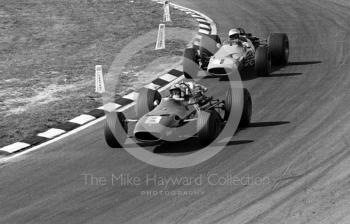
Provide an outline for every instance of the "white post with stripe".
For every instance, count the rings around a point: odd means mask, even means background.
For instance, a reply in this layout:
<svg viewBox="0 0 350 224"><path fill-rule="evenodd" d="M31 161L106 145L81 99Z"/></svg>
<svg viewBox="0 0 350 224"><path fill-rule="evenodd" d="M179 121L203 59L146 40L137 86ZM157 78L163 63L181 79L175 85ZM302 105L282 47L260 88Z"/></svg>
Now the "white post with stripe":
<svg viewBox="0 0 350 224"><path fill-rule="evenodd" d="M164 3L164 9L163 22L171 22L170 11L170 7L169 0L165 0Z"/></svg>
<svg viewBox="0 0 350 224"><path fill-rule="evenodd" d="M103 80L102 66L100 65L96 65L95 68L95 92L100 93L104 93L105 91L104 78Z"/></svg>
<svg viewBox="0 0 350 224"><path fill-rule="evenodd" d="M159 24L159 27L157 39L155 50L164 49L165 49L165 24Z"/></svg>

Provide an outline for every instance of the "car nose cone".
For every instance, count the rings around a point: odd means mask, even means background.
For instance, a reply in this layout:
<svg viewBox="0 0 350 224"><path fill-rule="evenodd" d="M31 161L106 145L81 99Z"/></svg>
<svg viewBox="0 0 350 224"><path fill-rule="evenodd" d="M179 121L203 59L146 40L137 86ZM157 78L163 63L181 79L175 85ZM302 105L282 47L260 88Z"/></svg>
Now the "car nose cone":
<svg viewBox="0 0 350 224"><path fill-rule="evenodd" d="M156 141L161 140L165 138L172 133L172 131L177 125L179 121L178 117L175 115L170 115L166 116L146 116L141 119L140 120L136 125L134 131L134 135L137 140L142 141Z"/></svg>

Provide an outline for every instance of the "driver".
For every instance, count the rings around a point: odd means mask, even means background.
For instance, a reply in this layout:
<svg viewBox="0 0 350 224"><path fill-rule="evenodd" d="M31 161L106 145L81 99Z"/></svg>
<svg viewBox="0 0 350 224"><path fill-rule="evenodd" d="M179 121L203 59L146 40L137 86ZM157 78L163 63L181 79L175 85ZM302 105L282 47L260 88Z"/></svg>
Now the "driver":
<svg viewBox="0 0 350 224"><path fill-rule="evenodd" d="M198 101L198 99L201 99L204 95L203 93L207 91L206 87L200 84L198 84L194 82L182 82L178 84L174 84L170 89L170 97L177 100L183 100L188 102L189 103L194 103Z"/></svg>
<svg viewBox="0 0 350 224"><path fill-rule="evenodd" d="M179 84L175 84L170 88L169 93L170 91L170 97L174 99L181 100L185 99L184 98L184 94L185 96L184 92Z"/></svg>
<svg viewBox="0 0 350 224"><path fill-rule="evenodd" d="M240 34L242 33L241 30L238 28L234 28L236 29L230 29L228 34L229 38L227 41L225 41L226 44L230 44L234 42L241 44L246 47L249 48L248 39Z"/></svg>

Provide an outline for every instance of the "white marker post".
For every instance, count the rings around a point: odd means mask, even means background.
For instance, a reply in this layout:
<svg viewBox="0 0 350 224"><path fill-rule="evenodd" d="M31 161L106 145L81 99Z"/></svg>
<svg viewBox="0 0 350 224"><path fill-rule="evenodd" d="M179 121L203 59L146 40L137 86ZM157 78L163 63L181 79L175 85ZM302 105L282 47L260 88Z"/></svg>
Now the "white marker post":
<svg viewBox="0 0 350 224"><path fill-rule="evenodd" d="M169 0L165 0L164 3L164 9L163 22L171 22L170 11L170 7Z"/></svg>
<svg viewBox="0 0 350 224"><path fill-rule="evenodd" d="M155 50L165 49L165 24L159 24L159 27L157 39Z"/></svg>
<svg viewBox="0 0 350 224"><path fill-rule="evenodd" d="M104 93L105 91L104 78L103 80L102 66L100 65L96 65L95 68L95 92L100 93Z"/></svg>

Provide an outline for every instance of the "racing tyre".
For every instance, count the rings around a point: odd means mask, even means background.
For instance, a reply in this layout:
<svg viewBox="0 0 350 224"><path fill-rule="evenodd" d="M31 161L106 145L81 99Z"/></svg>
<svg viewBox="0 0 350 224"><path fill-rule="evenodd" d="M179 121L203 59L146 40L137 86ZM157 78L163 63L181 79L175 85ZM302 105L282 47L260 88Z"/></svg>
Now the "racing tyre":
<svg viewBox="0 0 350 224"><path fill-rule="evenodd" d="M221 130L221 120L220 116L217 111L213 110L211 110L207 112L205 111L200 111L198 115L197 126L198 134L198 138L199 142L202 146L206 146L210 144L219 134Z"/></svg>
<svg viewBox="0 0 350 224"><path fill-rule="evenodd" d="M289 42L287 34L283 33L271 33L268 38L268 44L272 62L273 65L285 65L288 63L289 51Z"/></svg>
<svg viewBox="0 0 350 224"><path fill-rule="evenodd" d="M270 74L271 70L271 59L269 51L267 47L258 47L255 54L255 69L256 73L260 76L267 76Z"/></svg>
<svg viewBox="0 0 350 224"><path fill-rule="evenodd" d="M230 87L226 92L226 94L224 102L224 121L226 121L230 118L229 117L231 111L232 101L232 92Z"/></svg>
<svg viewBox="0 0 350 224"><path fill-rule="evenodd" d="M220 37L217 35L211 35L213 40L215 40L216 43L221 45L222 43Z"/></svg>
<svg viewBox="0 0 350 224"><path fill-rule="evenodd" d="M188 79L192 79L192 78L196 77L199 70L199 65L197 53L196 49L192 48L186 48L184 52L183 67L184 76Z"/></svg>
<svg viewBox="0 0 350 224"><path fill-rule="evenodd" d="M200 56L202 64L202 68L206 69L208 65L210 57L215 54L218 49L218 44L221 44L221 41L218 35L203 35L201 41L200 52Z"/></svg>
<svg viewBox="0 0 350 224"><path fill-rule="evenodd" d="M125 116L122 112L111 112L106 115L106 120L104 130L104 134L105 140L108 146L112 148L122 148L122 146L119 142L124 143L127 136L128 131L128 127Z"/></svg>
<svg viewBox="0 0 350 224"><path fill-rule="evenodd" d="M251 120L252 112L252 101L251 96L248 90L246 89L244 89L244 100L243 109L239 125L239 127L247 127L249 124Z"/></svg>
<svg viewBox="0 0 350 224"><path fill-rule="evenodd" d="M145 114L151 111L159 104L161 100L161 96L159 92L158 91L146 88L144 88L140 90L138 98L136 102L135 107L136 116L139 118L143 116Z"/></svg>

